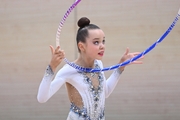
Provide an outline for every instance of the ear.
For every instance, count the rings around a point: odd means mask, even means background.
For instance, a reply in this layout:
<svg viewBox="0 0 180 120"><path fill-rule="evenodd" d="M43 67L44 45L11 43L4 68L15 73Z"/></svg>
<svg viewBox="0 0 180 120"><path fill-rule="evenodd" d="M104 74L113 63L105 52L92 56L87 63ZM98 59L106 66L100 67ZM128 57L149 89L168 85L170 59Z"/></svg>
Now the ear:
<svg viewBox="0 0 180 120"><path fill-rule="evenodd" d="M79 41L78 46L79 50L83 52L85 51L85 47L84 43L80 42Z"/></svg>

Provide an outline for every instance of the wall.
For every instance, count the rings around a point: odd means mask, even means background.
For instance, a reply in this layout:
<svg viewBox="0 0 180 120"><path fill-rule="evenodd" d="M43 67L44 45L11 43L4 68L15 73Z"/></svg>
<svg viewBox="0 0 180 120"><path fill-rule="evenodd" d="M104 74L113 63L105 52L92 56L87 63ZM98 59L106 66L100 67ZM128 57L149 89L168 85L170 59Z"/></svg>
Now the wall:
<svg viewBox="0 0 180 120"><path fill-rule="evenodd" d="M0 83L0 120L62 120L66 119L69 109L69 102L67 97L66 90L64 86L45 104L38 103L36 98L38 87L46 67L50 60L51 56L49 45L55 46L55 37L58 25L64 14L68 8L73 2L73 0L64 1L50 0L39 1L33 0L29 1L17 0L1 0L0 9ZM76 10L71 13L65 24L61 33L61 37L60 41L61 47L66 51L66 56L70 61L74 60L77 56L75 37L77 28L76 23L80 17L85 16L89 18L91 22L96 24L102 28L106 35L106 52L103 61L105 67L116 64L128 46L130 48L130 52L143 51L157 40L167 29L177 14L180 4L180 0L154 0L148 1L140 0L132 1L128 0L124 1L120 0L83 0L78 6ZM131 65L126 68L116 88L112 94L106 101L106 119L119 120L180 120L180 73L180 51L180 25L179 21L175 27L162 43L145 56L143 65ZM107 71L106 76L108 77L112 71ZM60 68L65 64L64 62L58 67Z"/></svg>

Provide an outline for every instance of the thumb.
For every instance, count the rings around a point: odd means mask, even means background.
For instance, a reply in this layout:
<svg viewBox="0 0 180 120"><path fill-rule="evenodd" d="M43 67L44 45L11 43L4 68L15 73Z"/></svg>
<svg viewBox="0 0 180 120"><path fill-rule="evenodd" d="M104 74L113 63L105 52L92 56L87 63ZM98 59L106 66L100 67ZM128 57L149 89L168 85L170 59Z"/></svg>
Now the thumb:
<svg viewBox="0 0 180 120"><path fill-rule="evenodd" d="M55 51L53 46L52 45L49 46L51 50L51 52L53 55Z"/></svg>
<svg viewBox="0 0 180 120"><path fill-rule="evenodd" d="M125 52L124 55L128 55L129 51L129 48L127 47Z"/></svg>

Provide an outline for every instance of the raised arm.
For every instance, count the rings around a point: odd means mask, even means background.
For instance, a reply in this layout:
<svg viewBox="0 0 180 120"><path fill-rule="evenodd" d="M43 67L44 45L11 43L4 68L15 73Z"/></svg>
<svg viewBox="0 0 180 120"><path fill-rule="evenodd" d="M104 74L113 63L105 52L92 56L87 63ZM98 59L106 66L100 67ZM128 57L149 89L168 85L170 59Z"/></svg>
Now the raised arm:
<svg viewBox="0 0 180 120"><path fill-rule="evenodd" d="M107 78L106 85L106 98L109 97L109 96L112 92L116 86L120 78L121 73L124 71L125 67L126 66L123 66L115 70L114 71L108 79ZM129 48L127 48L126 51L120 60L119 64L120 63L121 63L129 59L130 59L139 54L139 52L129 53ZM138 60L131 63L134 64L142 64L142 61L138 61L144 58L142 57Z"/></svg>
<svg viewBox="0 0 180 120"><path fill-rule="evenodd" d="M64 57L65 54L64 53L61 49L60 51L60 47L58 47L55 49L51 46L50 45L52 56L51 60L50 65L48 65L42 80L39 87L37 97L38 102L43 103L47 101L51 96L55 94L58 90L65 82L65 81L61 75L62 70L58 71L59 75L56 75L55 79L53 81L54 73L57 67L61 62Z"/></svg>

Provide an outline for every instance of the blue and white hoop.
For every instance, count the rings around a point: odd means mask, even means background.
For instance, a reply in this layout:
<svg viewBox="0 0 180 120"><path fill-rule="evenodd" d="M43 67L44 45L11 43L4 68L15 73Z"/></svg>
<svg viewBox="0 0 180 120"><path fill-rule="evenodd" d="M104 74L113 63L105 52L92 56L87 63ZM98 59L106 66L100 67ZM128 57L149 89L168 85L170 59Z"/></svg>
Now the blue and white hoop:
<svg viewBox="0 0 180 120"><path fill-rule="evenodd" d="M132 62L147 54L149 52L154 48L158 45L156 44L158 44L163 41L165 37L169 34L179 19L180 13L180 8L178 12L178 13L174 20L167 30L166 31L158 40L145 50L138 55L122 63L118 64L108 67L101 69L94 68L96 69L89 68L85 68L78 65L72 62L69 62L65 57L64 60L65 62L74 68L81 71L88 72L98 72L112 70L131 63ZM60 21L58 29L56 35L56 46L58 46L61 44L59 43L61 30L64 24L64 23L68 17L69 15L78 4L81 0L76 0L70 7L67 11L63 17L64 18Z"/></svg>

